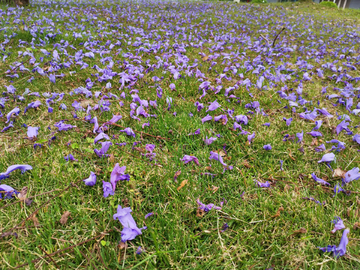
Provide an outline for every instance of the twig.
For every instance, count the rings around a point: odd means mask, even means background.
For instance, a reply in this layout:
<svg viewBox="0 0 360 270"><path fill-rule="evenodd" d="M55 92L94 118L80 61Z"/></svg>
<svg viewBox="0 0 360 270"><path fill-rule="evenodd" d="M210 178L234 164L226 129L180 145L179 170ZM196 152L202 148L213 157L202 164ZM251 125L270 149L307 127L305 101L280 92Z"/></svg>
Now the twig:
<svg viewBox="0 0 360 270"><path fill-rule="evenodd" d="M49 256L53 256L55 255L63 252L69 250L73 251L74 248L78 246L82 245L95 239L102 236L107 233L113 230L111 228L110 230L103 232L96 236L87 240L81 242L75 245L73 245L69 247L62 249L52 253L48 254ZM24 263L24 264L16 266L14 269L18 269L23 267L29 265L29 263ZM31 263L34 263L39 261L43 258L39 258L31 261Z"/></svg>
<svg viewBox="0 0 360 270"><path fill-rule="evenodd" d="M272 47L274 47L277 39L280 34L287 28L283 27L281 30L275 37L272 44Z"/></svg>
<svg viewBox="0 0 360 270"><path fill-rule="evenodd" d="M40 247L42 246L38 246L38 247L41 251L45 253L46 257L47 255L53 263L57 269L60 269L56 263L50 255L42 248Z"/></svg>
<svg viewBox="0 0 360 270"><path fill-rule="evenodd" d="M33 217L33 215L37 214L38 211L46 205L53 199L58 197L63 193L69 189L73 186L73 183L70 183L68 187L67 187L57 194L52 197L47 201L45 202L28 216L27 218L20 222L15 226L13 228L6 232L1 234L0 236L1 238L6 236L12 233L13 229L14 230L22 224L29 220ZM75 183L78 183L83 180L81 179L82 180L79 180ZM22 226L24 226L23 224Z"/></svg>
<svg viewBox="0 0 360 270"><path fill-rule="evenodd" d="M260 37L261 37L266 40L268 44L270 43L268 39L261 34L260 33Z"/></svg>
<svg viewBox="0 0 360 270"><path fill-rule="evenodd" d="M79 249L78 249L81 254L87 259L88 263L93 265L93 267L97 270L98 268L94 265L96 264L92 263L90 259Z"/></svg>

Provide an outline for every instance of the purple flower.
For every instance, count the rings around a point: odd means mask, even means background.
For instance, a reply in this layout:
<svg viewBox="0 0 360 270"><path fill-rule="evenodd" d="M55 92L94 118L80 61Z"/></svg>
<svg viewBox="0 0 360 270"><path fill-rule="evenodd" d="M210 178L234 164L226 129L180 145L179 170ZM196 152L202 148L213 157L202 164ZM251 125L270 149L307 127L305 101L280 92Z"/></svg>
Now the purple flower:
<svg viewBox="0 0 360 270"><path fill-rule="evenodd" d="M61 121L57 122L59 123L54 124L55 127L57 127L59 131L66 131L75 127L77 126L73 126L69 124L65 124L63 120Z"/></svg>
<svg viewBox="0 0 360 270"><path fill-rule="evenodd" d="M196 201L199 206L198 210L199 209L200 209L206 212L208 212L212 209L221 210L222 208L211 203L206 205L202 203L199 199L199 197Z"/></svg>
<svg viewBox="0 0 360 270"><path fill-rule="evenodd" d="M336 218L332 221L331 222L335 224L334 228L331 232L331 233L335 233L338 230L344 229L346 228L343 222L340 217L334 217Z"/></svg>
<svg viewBox="0 0 360 270"><path fill-rule="evenodd" d="M98 121L97 117L93 117L95 118L91 119L90 123L94 124L93 133L96 133L98 131L99 127Z"/></svg>
<svg viewBox="0 0 360 270"><path fill-rule="evenodd" d="M321 132L316 131L313 131L306 133L314 137L319 137L323 136Z"/></svg>
<svg viewBox="0 0 360 270"><path fill-rule="evenodd" d="M94 149L95 154L99 157L107 156L106 153L111 145L112 145L112 143L108 141L104 142L100 142L102 146L102 148L100 150L96 149Z"/></svg>
<svg viewBox="0 0 360 270"><path fill-rule="evenodd" d="M201 134L200 133L200 128L198 129L193 133L189 133L188 136L197 135Z"/></svg>
<svg viewBox="0 0 360 270"><path fill-rule="evenodd" d="M356 134L355 136L354 134L353 141L358 143L359 145L360 143L360 134Z"/></svg>
<svg viewBox="0 0 360 270"><path fill-rule="evenodd" d="M245 125L249 124L248 123L248 117L245 115L239 115L235 116L235 118L236 122L240 123L241 125L241 123Z"/></svg>
<svg viewBox="0 0 360 270"><path fill-rule="evenodd" d="M222 106L216 101L218 100L213 101L215 102L210 103L210 104L207 111L205 112L212 111L213 111Z"/></svg>
<svg viewBox="0 0 360 270"><path fill-rule="evenodd" d="M7 114L7 121L5 123L11 122L10 121L10 120L13 115L16 116L21 112L19 108L17 107L16 107Z"/></svg>
<svg viewBox="0 0 360 270"><path fill-rule="evenodd" d="M135 135L134 131L130 128L125 128L124 130L120 130L120 132L124 132L129 136L131 136L135 138L136 135Z"/></svg>
<svg viewBox="0 0 360 270"><path fill-rule="evenodd" d="M139 229L134 219L131 214L132 210L128 207L127 208L123 208L119 205L118 204L117 213L112 216L114 220L118 219L124 228L123 229L121 233L121 241L124 242L126 241L135 239L135 237L142 234L141 231L143 229Z"/></svg>
<svg viewBox="0 0 360 270"><path fill-rule="evenodd" d="M67 161L78 161L77 158L76 160L72 154L67 155L69 156L64 156L64 159Z"/></svg>
<svg viewBox="0 0 360 270"><path fill-rule="evenodd" d="M32 168L32 166L28 165L21 165L15 164L17 165L12 165L7 168L6 172L0 173L0 180L4 179L9 177L9 174L13 171L18 169L21 170L21 173L25 173L25 171L33 169Z"/></svg>
<svg viewBox="0 0 360 270"><path fill-rule="evenodd" d="M218 139L215 137L211 137L208 139L206 135L206 139L204 141L206 145L210 145L211 144L216 140Z"/></svg>
<svg viewBox="0 0 360 270"><path fill-rule="evenodd" d="M114 124L121 119L122 119L122 116L120 115L113 115L112 119L111 119L104 124Z"/></svg>
<svg viewBox="0 0 360 270"><path fill-rule="evenodd" d="M156 146L153 144L147 144L145 147L146 151L150 152L151 154L153 152Z"/></svg>
<svg viewBox="0 0 360 270"><path fill-rule="evenodd" d="M197 159L195 156L185 155L184 156L184 157L180 160L184 162L184 164L186 164L192 161L197 165L199 165L198 157Z"/></svg>
<svg viewBox="0 0 360 270"><path fill-rule="evenodd" d="M313 130L317 130L321 127L322 123L322 120L319 120L315 122L315 128L314 126Z"/></svg>
<svg viewBox="0 0 360 270"><path fill-rule="evenodd" d="M334 139L330 141L326 141L326 143L337 143L337 147L333 146L331 150L337 149L335 150L340 151L346 148L345 145L345 143L335 139Z"/></svg>
<svg viewBox="0 0 360 270"><path fill-rule="evenodd" d="M354 167L354 168L345 173L345 178L344 176L343 181L346 185L347 184L352 181L359 179L360 179L359 167L358 169L358 167Z"/></svg>
<svg viewBox="0 0 360 270"><path fill-rule="evenodd" d="M145 215L145 219L146 219L151 216L155 214L152 212L151 212Z"/></svg>
<svg viewBox="0 0 360 270"><path fill-rule="evenodd" d="M212 116L210 116L209 114L203 118L202 118L201 122L202 120L202 124L203 124L208 121L212 120Z"/></svg>
<svg viewBox="0 0 360 270"><path fill-rule="evenodd" d="M85 185L90 186L94 186L96 183L96 175L95 173L91 171L90 174L89 178L83 180L85 184Z"/></svg>
<svg viewBox="0 0 360 270"><path fill-rule="evenodd" d="M315 150L317 152L327 151L326 150L325 145L323 144L319 145L321 146L315 147L314 151Z"/></svg>
<svg viewBox="0 0 360 270"><path fill-rule="evenodd" d="M329 245L326 247L317 247L324 252L333 252L333 256L336 258L338 258L340 256L344 256L346 252L346 247L348 243L348 239L347 235L350 231L349 229L345 229L342 236L338 247L334 245Z"/></svg>
<svg viewBox="0 0 360 270"><path fill-rule="evenodd" d="M34 127L28 126L27 134L28 138L36 138L38 134L39 127Z"/></svg>
<svg viewBox="0 0 360 270"><path fill-rule="evenodd" d="M263 149L267 150L271 150L272 148L270 144L266 144L268 145L264 145L263 148Z"/></svg>
<svg viewBox="0 0 360 270"><path fill-rule="evenodd" d="M194 105L197 107L197 111L199 112L204 108L204 104L201 103L197 101L196 103L195 101Z"/></svg>
<svg viewBox="0 0 360 270"><path fill-rule="evenodd" d="M280 160L280 170L283 171L283 160Z"/></svg>
<svg viewBox="0 0 360 270"><path fill-rule="evenodd" d="M270 125L270 123L264 123L263 126L265 126L269 127Z"/></svg>
<svg viewBox="0 0 360 270"><path fill-rule="evenodd" d="M323 185L327 185L330 186L330 184L324 180L320 178L319 178L314 174L316 173L312 173L311 175L314 180L319 183Z"/></svg>
<svg viewBox="0 0 360 270"><path fill-rule="evenodd" d="M292 122L293 118L286 119L288 118L283 117L283 120L286 121L286 125L289 126L290 126L291 122Z"/></svg>
<svg viewBox="0 0 360 270"><path fill-rule="evenodd" d="M95 137L94 142L95 145L99 140L103 139L110 140L109 136L106 134L102 132L100 133L99 134L99 135Z"/></svg>
<svg viewBox="0 0 360 270"><path fill-rule="evenodd" d="M251 144L252 141L255 137L255 132L252 134L248 135L248 137L247 138L249 143Z"/></svg>
<svg viewBox="0 0 360 270"><path fill-rule="evenodd" d="M347 120L345 120L343 121L338 125L337 124L336 131L337 135L339 135L339 134L342 130L346 130L349 131L348 127L346 127L350 124L345 121Z"/></svg>
<svg viewBox="0 0 360 270"><path fill-rule="evenodd" d="M333 153L329 153L324 155L323 155L322 159L319 161L317 162L319 163L323 162L328 163L332 162L333 160L334 162L335 156Z"/></svg>
<svg viewBox="0 0 360 270"><path fill-rule="evenodd" d="M111 183L103 181L103 193L104 193L103 195L105 198L109 196L110 195L114 195L114 189L113 191Z"/></svg>
<svg viewBox="0 0 360 270"><path fill-rule="evenodd" d="M227 164L225 164L221 155L215 152L211 151L210 152L210 156L209 158L210 160L213 159L220 162L223 166L227 166Z"/></svg>
<svg viewBox="0 0 360 270"><path fill-rule="evenodd" d="M10 199L15 195L16 195L20 192L18 192L13 188L12 187L5 184L1 184L0 187L0 199Z"/></svg>
<svg viewBox="0 0 360 270"><path fill-rule="evenodd" d="M267 181L264 183L257 181L259 180L254 180L257 186L263 188L270 188L271 187L269 182Z"/></svg>
<svg viewBox="0 0 360 270"><path fill-rule="evenodd" d="M120 167L118 163L116 163L111 174L110 179L110 183L112 184L112 188L114 192L116 188L116 183L121 180L122 181L126 180L128 181L130 180L130 176L129 174L125 174L126 166L124 166Z"/></svg>
<svg viewBox="0 0 360 270"><path fill-rule="evenodd" d="M339 184L340 183L337 183L334 188L334 191L335 195L334 196L338 193L342 192L345 193L347 192L342 188L341 187Z"/></svg>
<svg viewBox="0 0 360 270"><path fill-rule="evenodd" d="M301 143L303 141L303 137L304 133L303 131L300 133L296 133L296 136L298 139L297 143Z"/></svg>
<svg viewBox="0 0 360 270"><path fill-rule="evenodd" d="M215 122L220 121L218 120L222 120L223 125L226 125L228 120L226 115L224 113L223 115L215 116L214 118Z"/></svg>
<svg viewBox="0 0 360 270"><path fill-rule="evenodd" d="M139 246L136 251L136 254L139 255L143 253L144 252L146 251L144 250L143 250L141 246Z"/></svg>

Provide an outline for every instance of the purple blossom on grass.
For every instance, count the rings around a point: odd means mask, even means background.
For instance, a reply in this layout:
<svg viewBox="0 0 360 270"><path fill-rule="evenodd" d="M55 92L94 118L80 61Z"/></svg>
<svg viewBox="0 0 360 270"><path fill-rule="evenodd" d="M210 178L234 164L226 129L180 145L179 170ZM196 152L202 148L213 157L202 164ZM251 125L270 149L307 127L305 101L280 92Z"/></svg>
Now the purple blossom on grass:
<svg viewBox="0 0 360 270"><path fill-rule="evenodd" d="M268 151L272 149L271 145L269 144L266 145L265 146L264 144L263 149L268 150Z"/></svg>
<svg viewBox="0 0 360 270"><path fill-rule="evenodd" d="M134 131L130 128L125 128L124 130L120 130L120 132L124 132L129 136L131 136L135 138L136 135L135 135Z"/></svg>
<svg viewBox="0 0 360 270"><path fill-rule="evenodd" d="M198 209L200 209L204 211L204 212L208 212L212 209L221 210L222 208L211 203L206 205L207 204L202 203L199 198L196 201L199 206Z"/></svg>
<svg viewBox="0 0 360 270"><path fill-rule="evenodd" d="M109 136L106 134L102 132L97 135L99 136L96 136L94 140L94 144L96 144L99 140L103 139L110 140Z"/></svg>
<svg viewBox="0 0 360 270"><path fill-rule="evenodd" d="M315 149L315 152L321 152L326 151L325 145L323 144L319 145L321 146L315 147L314 151Z"/></svg>
<svg viewBox="0 0 360 270"><path fill-rule="evenodd" d="M77 126L73 126L69 124L65 124L63 120L61 121L60 121L57 123L53 125L58 128L59 131L66 131L70 129L74 128Z"/></svg>
<svg viewBox="0 0 360 270"><path fill-rule="evenodd" d="M323 156L319 162L318 160L318 163L325 162L325 163L329 163L335 160L335 155L333 153L329 153L324 155Z"/></svg>
<svg viewBox="0 0 360 270"><path fill-rule="evenodd" d="M320 201L316 200L312 197L303 197L302 199L313 201L317 204L321 205L325 205L325 200L322 204Z"/></svg>
<svg viewBox="0 0 360 270"><path fill-rule="evenodd" d="M353 141L355 142L359 144L360 144L360 134L356 134L355 136L354 134Z"/></svg>
<svg viewBox="0 0 360 270"><path fill-rule="evenodd" d="M145 219L146 219L151 216L155 214L152 212L151 212L145 215Z"/></svg>
<svg viewBox="0 0 360 270"><path fill-rule="evenodd" d="M139 255L143 253L144 252L146 251L144 250L143 250L141 246L139 246L136 251L136 254Z"/></svg>
<svg viewBox="0 0 360 270"><path fill-rule="evenodd" d="M206 110L206 112L211 111L213 111L222 106L216 101L218 100L213 101L215 102L210 103L209 108L208 106L208 110Z"/></svg>
<svg viewBox="0 0 360 270"><path fill-rule="evenodd" d="M0 173L0 180L4 179L9 177L9 174L15 170L21 170L21 173L25 173L27 170L31 170L32 168L32 166L28 165L21 165L15 164L17 165L12 165L7 168L6 172Z"/></svg>
<svg viewBox="0 0 360 270"><path fill-rule="evenodd" d="M122 116L120 115L113 115L113 116L110 120L105 123L106 124L114 124L121 119L122 119Z"/></svg>
<svg viewBox="0 0 360 270"><path fill-rule="evenodd" d="M289 126L290 126L291 122L292 122L293 118L286 119L288 118L283 117L283 120L286 121L286 125Z"/></svg>
<svg viewBox="0 0 360 270"><path fill-rule="evenodd" d="M358 167L354 167L354 168L346 172L344 176L343 181L346 185L347 184L352 181L360 179L359 167L358 169Z"/></svg>
<svg viewBox="0 0 360 270"><path fill-rule="evenodd" d="M334 229L330 232L334 234L337 230L341 230L346 228L344 224L342 219L339 217L334 217L336 218L332 221L331 222L335 224Z"/></svg>
<svg viewBox="0 0 360 270"><path fill-rule="evenodd" d="M304 133L303 131L300 133L296 133L296 136L298 139L297 143L301 143L303 141L303 137Z"/></svg>
<svg viewBox="0 0 360 270"><path fill-rule="evenodd" d="M311 175L313 179L314 180L319 183L323 185L327 185L330 186L330 184L324 180L316 176L315 173L312 173Z"/></svg>
<svg viewBox="0 0 360 270"><path fill-rule="evenodd" d="M323 136L321 132L316 131L313 131L306 133L314 137L319 137Z"/></svg>
<svg viewBox="0 0 360 270"><path fill-rule="evenodd" d="M90 186L94 186L96 183L96 178L97 178L95 173L91 171L90 174L89 178L83 180L85 184L85 185Z"/></svg>
<svg viewBox="0 0 360 270"><path fill-rule="evenodd" d="M112 188L114 192L116 188L116 183L121 180L122 181L126 180L128 181L130 180L130 176L129 174L125 174L126 166L124 166L120 167L118 163L116 163L111 174L110 179L110 183L112 184Z"/></svg>
<svg viewBox="0 0 360 270"><path fill-rule="evenodd" d="M11 117L13 116L17 116L21 111L18 107L16 107L7 114L7 121L5 123L11 122L10 121Z"/></svg>
<svg viewBox="0 0 360 270"><path fill-rule="evenodd" d="M253 134L248 135L248 137L247 138L249 143L251 144L253 139L255 138L255 132L251 133Z"/></svg>
<svg viewBox="0 0 360 270"><path fill-rule="evenodd" d="M197 165L199 165L198 157L197 159L195 156L185 155L184 156L184 157L180 160L184 162L184 164L186 164L192 161Z"/></svg>
<svg viewBox="0 0 360 270"><path fill-rule="evenodd" d="M193 133L189 133L188 136L197 135L201 134L200 133L200 128L198 129Z"/></svg>
<svg viewBox="0 0 360 270"><path fill-rule="evenodd" d="M280 170L283 171L284 170L283 167L283 160L280 160Z"/></svg>
<svg viewBox="0 0 360 270"><path fill-rule="evenodd" d="M347 236L350 231L349 229L345 229L343 232L339 245L340 246L330 245L326 246L328 247L318 247L321 251L326 252L333 252L333 256L336 258L338 258L340 256L344 256L346 253L346 247L349 241Z"/></svg>
<svg viewBox="0 0 360 270"><path fill-rule="evenodd" d="M103 181L103 195L105 198L109 196L110 195L114 195L114 189L113 191L111 183Z"/></svg>
<svg viewBox="0 0 360 270"><path fill-rule="evenodd" d="M117 213L112 216L114 220L118 219L124 228L123 229L121 233L121 241L124 242L135 239L135 237L142 234L141 230L146 228L138 228L136 223L134 219L131 214L132 210L128 206L127 208L123 208L119 205L118 204Z"/></svg>
<svg viewBox="0 0 360 270"><path fill-rule="evenodd" d="M314 126L313 130L318 130L321 126L323 121L321 120L319 120L315 122L315 128Z"/></svg>
<svg viewBox="0 0 360 270"><path fill-rule="evenodd" d="M106 156L106 153L111 145L112 145L112 143L108 141L104 142L100 142L100 143L102 146L100 150L96 149L94 149L95 154L99 157L108 156L107 154Z"/></svg>
<svg viewBox="0 0 360 270"><path fill-rule="evenodd" d="M72 154L67 155L69 156L64 156L64 159L67 161L78 161L77 158L76 160Z"/></svg>
<svg viewBox="0 0 360 270"><path fill-rule="evenodd" d="M28 126L27 134L28 138L36 138L38 134L39 127L34 127Z"/></svg>
<svg viewBox="0 0 360 270"><path fill-rule="evenodd" d="M211 144L216 140L218 139L215 137L211 137L208 139L207 135L206 138L204 141L206 145L210 145Z"/></svg>
<svg viewBox="0 0 360 270"><path fill-rule="evenodd" d="M210 156L209 158L210 160L213 159L220 162L223 166L227 166L227 164L225 164L221 155L215 152L211 151L210 152Z"/></svg>
<svg viewBox="0 0 360 270"><path fill-rule="evenodd" d="M269 182L267 181L264 183L257 181L259 180L254 180L256 185L257 186L263 188L270 188L271 187Z"/></svg>
<svg viewBox="0 0 360 270"><path fill-rule="evenodd" d="M202 124L203 124L208 121L212 120L212 116L210 116L209 114L203 118L202 118L201 122L202 120Z"/></svg>
<svg viewBox="0 0 360 270"><path fill-rule="evenodd" d="M343 121L338 125L337 124L336 131L337 135L339 135L339 133L343 130L347 130L347 131L349 130L347 126L350 124L345 121L347 120L345 120Z"/></svg>
<svg viewBox="0 0 360 270"><path fill-rule="evenodd" d="M343 192L344 193L348 193L342 188L341 187L339 183L337 183L334 188L334 196L338 193Z"/></svg>
<svg viewBox="0 0 360 270"><path fill-rule="evenodd" d="M5 184L1 184L0 187L0 199L11 199L13 196L18 194L20 192L18 192L13 188L12 187Z"/></svg>

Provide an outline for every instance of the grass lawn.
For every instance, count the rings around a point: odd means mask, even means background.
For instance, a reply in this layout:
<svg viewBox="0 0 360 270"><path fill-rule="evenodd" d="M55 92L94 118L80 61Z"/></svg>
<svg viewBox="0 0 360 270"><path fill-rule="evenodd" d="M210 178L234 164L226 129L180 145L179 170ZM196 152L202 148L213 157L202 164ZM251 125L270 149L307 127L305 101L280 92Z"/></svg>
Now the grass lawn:
<svg viewBox="0 0 360 270"><path fill-rule="evenodd" d="M257 5L213 2L119 1L73 2L34 1L25 9L0 5L0 131L0 183L22 193L0 191L0 269L322 269L360 269L360 262L359 164L360 60L360 11L325 8L317 4L286 3ZM339 216L350 230L346 252L337 258L331 252L325 253L317 247L339 246L344 230L331 233L334 218ZM137 228L130 228L113 218L118 206L131 208ZM5 175L8 167L17 164L28 164L33 168L22 173L19 169ZM82 181L96 173L96 183L90 187ZM325 154L336 157L328 162L319 162ZM334 187L338 184L345 191L334 194ZM126 242L126 228L135 234ZM104 197L103 185L112 195ZM115 172L118 167L126 166L126 170ZM118 121L107 122L118 114ZM73 161L64 159L70 154L74 157ZM94 138L104 137L95 144ZM120 180L112 186L110 180Z"/></svg>

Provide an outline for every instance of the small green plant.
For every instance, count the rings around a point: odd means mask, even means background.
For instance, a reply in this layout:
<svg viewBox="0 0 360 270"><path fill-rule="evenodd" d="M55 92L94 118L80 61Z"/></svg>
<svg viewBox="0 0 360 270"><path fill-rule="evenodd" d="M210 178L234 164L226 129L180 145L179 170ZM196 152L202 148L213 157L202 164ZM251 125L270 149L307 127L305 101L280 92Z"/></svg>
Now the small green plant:
<svg viewBox="0 0 360 270"><path fill-rule="evenodd" d="M267 0L252 0L251 3L268 3Z"/></svg>
<svg viewBox="0 0 360 270"><path fill-rule="evenodd" d="M320 3L320 5L331 8L337 8L337 7L336 3L328 1L324 1Z"/></svg>

